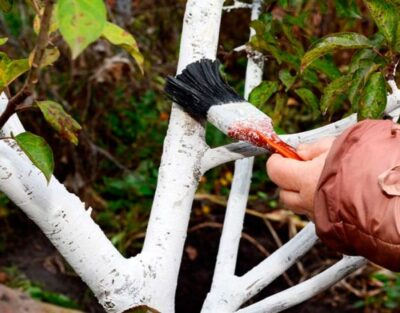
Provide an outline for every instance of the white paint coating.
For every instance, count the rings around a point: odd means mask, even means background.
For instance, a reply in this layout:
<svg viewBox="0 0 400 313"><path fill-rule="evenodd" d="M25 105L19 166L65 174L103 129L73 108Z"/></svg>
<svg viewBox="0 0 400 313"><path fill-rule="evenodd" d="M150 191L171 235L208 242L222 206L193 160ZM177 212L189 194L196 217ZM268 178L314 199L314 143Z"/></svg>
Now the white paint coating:
<svg viewBox="0 0 400 313"><path fill-rule="evenodd" d="M86 210L84 204L53 177L49 184L12 140L0 140L0 190L6 193L42 230L84 281L88 284L107 312L119 313L138 305L147 305L165 313L174 313L174 302L177 280L192 203L199 179L203 172L222 163L267 152L244 143L238 143L209 150L204 139L204 128L192 119L174 104L164 147L157 188L143 250L141 254L133 258L124 258L113 246L90 216L91 208ZM234 275L238 247L251 176L252 158L237 162L217 263L213 286L203 308L203 312L235 312L243 303L256 294L290 266L302 255L308 251L317 240L314 227L311 223L294 238L257 266L241 277ZM204 57L214 59L217 47L223 0L188 0L185 13L178 73L188 64ZM278 312L307 299L326 288L366 262L363 258L346 258L319 275L305 282L239 311L243 313L268 312ZM270 121L268 117L250 105L232 104L229 110L217 109L210 114L210 120L226 132L227 126L236 120L250 117L264 121ZM293 146L301 142L310 142L322 136L336 135L357 121L354 116L316 130L281 137ZM387 112L397 119L400 103L400 93L394 81L388 81L393 91L388 97ZM259 63L255 64L250 60L247 72L246 93L261 80L262 69ZM3 135L22 133L23 127L15 114L2 129ZM254 0L253 19L261 2ZM0 97L0 105L4 108L7 100L3 93Z"/></svg>
<svg viewBox="0 0 400 313"><path fill-rule="evenodd" d="M343 256L343 259L338 262L319 274L305 281L283 291L242 309L235 312L240 313L275 313L283 311L304 301L322 292L330 287L356 270L368 263L368 261L361 257L355 257Z"/></svg>
<svg viewBox="0 0 400 313"><path fill-rule="evenodd" d="M102 304L110 312L120 312L140 302L131 295L138 294L144 283L143 278L145 271L138 263L139 259L125 259L114 247L95 223L90 216L90 210L85 210L85 204L78 199L74 194L68 192L64 186L53 176L48 184L43 174L39 171L19 148L14 140L0 140L0 189L36 223L82 279L87 283ZM4 135L9 136L11 132L16 135L24 130L17 116L13 115L3 128ZM0 106L3 111L8 99L2 94L0 100Z"/></svg>
<svg viewBox="0 0 400 313"><path fill-rule="evenodd" d="M211 289L203 305L201 313L214 312L231 312L235 308L230 286L238 286L235 274L236 263L247 203L250 186L254 160L254 156L250 158L243 159L235 162L235 171L226 211L214 273ZM262 81L263 69L263 62L249 58L246 71L245 88L245 98L247 99L252 89ZM256 0L253 2L252 15L252 20L257 19L260 13L261 5L261 0ZM230 125L238 121L231 120L227 122ZM252 30L250 36L255 35ZM271 123L269 119L265 123ZM245 118L252 118L252 115ZM239 107L244 104L238 104Z"/></svg>

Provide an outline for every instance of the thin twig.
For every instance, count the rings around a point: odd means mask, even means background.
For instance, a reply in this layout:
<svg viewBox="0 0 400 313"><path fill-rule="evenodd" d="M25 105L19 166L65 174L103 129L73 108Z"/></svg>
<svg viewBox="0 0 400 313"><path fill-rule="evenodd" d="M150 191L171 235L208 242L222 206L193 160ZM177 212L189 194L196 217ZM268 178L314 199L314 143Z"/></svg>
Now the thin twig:
<svg viewBox="0 0 400 313"><path fill-rule="evenodd" d="M22 106L26 106L25 100L32 95L32 88L38 81L39 76L40 68L45 52L48 42L48 36L52 14L55 2L55 0L47 0L45 6L44 12L41 18L41 22L40 29L36 46L34 50L34 54L31 67L24 85L17 94L10 99L4 112L0 117L0 127L1 129L11 116L15 113L17 109L20 104L25 104Z"/></svg>
<svg viewBox="0 0 400 313"><path fill-rule="evenodd" d="M32 0L29 2L31 2L34 9L39 16L40 14L40 7L36 0Z"/></svg>
<svg viewBox="0 0 400 313"><path fill-rule="evenodd" d="M97 153L102 155L105 157L121 170L125 171L126 172L131 172L131 170L120 162L108 151L98 146L92 142L89 142L91 149Z"/></svg>
<svg viewBox="0 0 400 313"><path fill-rule="evenodd" d="M389 64L387 68L388 70L387 76L387 80L391 81L392 79L394 82L395 78L396 72L398 64L400 60L400 57L395 57L390 64Z"/></svg>
<svg viewBox="0 0 400 313"><path fill-rule="evenodd" d="M253 245L266 257L270 255L270 254L265 247L260 244L255 238L246 233L242 232L241 237L246 240ZM190 228L188 232L194 232L201 229L206 228L214 228L221 229L223 228L223 224L214 222L206 222L199 224Z"/></svg>

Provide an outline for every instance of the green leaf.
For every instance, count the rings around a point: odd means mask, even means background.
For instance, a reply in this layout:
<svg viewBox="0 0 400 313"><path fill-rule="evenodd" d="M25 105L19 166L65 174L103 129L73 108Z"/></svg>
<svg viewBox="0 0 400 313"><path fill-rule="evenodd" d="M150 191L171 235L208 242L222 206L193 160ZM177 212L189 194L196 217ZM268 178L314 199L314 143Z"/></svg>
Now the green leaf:
<svg viewBox="0 0 400 313"><path fill-rule="evenodd" d="M313 70L309 68L308 68L304 71L303 71L301 75L304 80L305 81L311 83L312 85L316 85L318 84L320 80L316 72Z"/></svg>
<svg viewBox="0 0 400 313"><path fill-rule="evenodd" d="M10 59L5 53L0 52L0 92L13 81L18 77L24 73L29 70L30 66L29 65L28 59L24 59L14 60Z"/></svg>
<svg viewBox="0 0 400 313"><path fill-rule="evenodd" d="M376 24L379 30L385 37L390 46L394 47L398 41L399 49L400 47L400 38L398 38L400 34L399 22L398 9L395 4L391 3L391 1L383 0L364 0L368 8L370 13Z"/></svg>
<svg viewBox="0 0 400 313"><path fill-rule="evenodd" d="M285 14L285 15L283 18L283 23L286 24L295 25L305 30L307 27L307 21L309 17L310 13L306 11L305 12L299 13L297 16L289 14Z"/></svg>
<svg viewBox="0 0 400 313"><path fill-rule="evenodd" d="M310 89L304 88L299 88L301 89L296 89L295 92L301 99L303 102L311 108L313 112L319 111L319 103L318 99Z"/></svg>
<svg viewBox="0 0 400 313"><path fill-rule="evenodd" d="M119 46L125 50L134 58L138 65L143 75L143 70L144 60L143 56L140 52L135 39L133 36L118 26L114 24L107 22L103 30L102 35L103 37L113 44Z"/></svg>
<svg viewBox="0 0 400 313"><path fill-rule="evenodd" d="M280 52L279 50L279 57L282 62L288 64L289 66L297 71L299 70L300 66L300 59L298 56L288 53L285 51L281 50Z"/></svg>
<svg viewBox="0 0 400 313"><path fill-rule="evenodd" d="M5 44L8 40L8 38L6 37L2 38L0 38L0 45L1 45Z"/></svg>
<svg viewBox="0 0 400 313"><path fill-rule="evenodd" d="M385 42L385 38L383 34L382 33L378 31L370 39L373 44L375 48L375 49L379 49L383 46Z"/></svg>
<svg viewBox="0 0 400 313"><path fill-rule="evenodd" d="M22 150L28 157L37 168L43 173L49 183L54 169L54 160L52 151L50 147L45 140L41 137L36 135L29 132L25 132L17 135L15 139Z"/></svg>
<svg viewBox="0 0 400 313"><path fill-rule="evenodd" d="M60 32L72 50L72 57L75 58L90 44L97 40L101 35L106 23L106 8L103 0L59 0L57 3L57 10L58 14L57 19L59 22Z"/></svg>
<svg viewBox="0 0 400 313"><path fill-rule="evenodd" d="M278 91L278 86L279 86L277 81L263 81L263 82L253 89L249 96L249 102L258 107L264 105L273 94Z"/></svg>
<svg viewBox="0 0 400 313"><path fill-rule="evenodd" d="M10 11L12 8L13 4L13 0L0 0L0 10L6 13Z"/></svg>
<svg viewBox="0 0 400 313"><path fill-rule="evenodd" d="M45 119L59 134L63 138L71 142L76 145L78 144L77 131L81 130L81 126L68 114L66 113L61 105L55 102L51 101L37 101L36 103L43 114Z"/></svg>
<svg viewBox="0 0 400 313"><path fill-rule="evenodd" d="M269 42L260 36L253 36L250 40L250 44L254 49L267 54L271 54L276 60L278 64L282 64L282 60L281 55L282 51L276 44L272 43Z"/></svg>
<svg viewBox="0 0 400 313"><path fill-rule="evenodd" d="M320 103L321 110L323 114L326 114L327 110L333 105L337 97L338 96L343 94L347 90L352 77L352 75L346 75L340 77L333 81L325 88L324 93L321 99L321 105Z"/></svg>
<svg viewBox="0 0 400 313"><path fill-rule="evenodd" d="M313 62L310 65L310 69L314 69L326 75L330 80L334 80L342 75L340 71L335 64L332 59L322 58L321 59L317 59Z"/></svg>
<svg viewBox="0 0 400 313"><path fill-rule="evenodd" d="M274 110L272 116L273 124L275 129L279 128L279 123L280 125L283 115L284 117L284 112L287 102L288 99L287 94L283 93L277 93L275 97L275 105Z"/></svg>
<svg viewBox="0 0 400 313"><path fill-rule="evenodd" d="M17 60L14 60L9 63L7 74L7 81L6 79L7 85L8 85L18 77L29 70L29 64L28 59L21 59Z"/></svg>
<svg viewBox="0 0 400 313"><path fill-rule="evenodd" d="M301 66L302 70L306 69L313 61L328 53L343 49L356 49L372 47L373 46L370 40L366 37L357 33L345 32L341 33L331 34L319 40L311 46L309 51L304 55L301 62Z"/></svg>
<svg viewBox="0 0 400 313"><path fill-rule="evenodd" d="M293 27L290 26L283 23L281 23L281 27L283 32L291 44L291 47L294 51L296 55L303 56L304 52L304 48L302 43L296 38L293 31Z"/></svg>
<svg viewBox="0 0 400 313"><path fill-rule="evenodd" d="M400 6L400 0L389 0L389 1L397 6Z"/></svg>
<svg viewBox="0 0 400 313"><path fill-rule="evenodd" d="M359 105L358 116L359 120L370 118L375 119L380 118L386 106L387 100L387 96L386 83L383 75L381 72L377 72L372 74L367 82Z"/></svg>
<svg viewBox="0 0 400 313"><path fill-rule="evenodd" d="M284 8L288 8L289 6L289 0L278 0L278 5Z"/></svg>
<svg viewBox="0 0 400 313"><path fill-rule="evenodd" d="M282 69L279 73L279 78L285 86L286 87L285 91L288 91L294 83L296 79L296 75L292 76L289 70L287 69Z"/></svg>
<svg viewBox="0 0 400 313"><path fill-rule="evenodd" d="M349 68L349 72L352 73L359 69L360 68L360 64L366 60L368 60L372 61L376 58L377 54L371 49L362 49L358 51L352 56L351 62Z"/></svg>
<svg viewBox="0 0 400 313"><path fill-rule="evenodd" d="M260 20L253 20L250 24L251 27L253 28L257 35L262 35L267 31L265 23L264 23Z"/></svg>
<svg viewBox="0 0 400 313"><path fill-rule="evenodd" d="M368 60L364 60L364 62L361 62L360 66L353 74L349 90L349 99L352 106L352 110L353 112L357 111L359 102L363 93L365 84L368 80L371 74L377 70L381 66L378 64L376 64L372 61Z"/></svg>
<svg viewBox="0 0 400 313"><path fill-rule="evenodd" d="M337 14L339 17L360 19L361 17L357 4L355 0L335 0L335 6Z"/></svg>

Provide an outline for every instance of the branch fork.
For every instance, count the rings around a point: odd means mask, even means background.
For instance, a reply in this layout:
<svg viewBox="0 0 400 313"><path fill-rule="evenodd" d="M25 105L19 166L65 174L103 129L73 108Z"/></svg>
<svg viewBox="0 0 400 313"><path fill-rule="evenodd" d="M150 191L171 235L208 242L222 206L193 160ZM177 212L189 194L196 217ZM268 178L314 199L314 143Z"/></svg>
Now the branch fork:
<svg viewBox="0 0 400 313"><path fill-rule="evenodd" d="M253 156L269 152L242 142L211 149L206 145L204 127L192 119L177 106L173 105L169 127L165 140L157 187L143 249L140 254L132 258L124 258L115 248L90 216L90 212L80 200L53 177L48 185L44 177L15 144L6 140L0 141L0 190L7 194L43 231L84 281L88 284L107 312L120 313L135 307L150 307L164 313L173 313L176 285L193 201L200 177L207 170L224 163L236 160L235 174L229 199L212 286L202 308L202 313L212 312L241 313L279 312L309 298L327 288L354 270L363 266L368 261L359 257L346 257L325 271L304 282L240 310L239 307L292 265L318 241L314 225L310 223L292 239L247 273L240 277L235 275L237 254L251 179ZM223 0L188 0L183 29L178 73L189 64L203 58L215 58L217 47ZM326 136L337 135L357 121L356 115L352 115L338 122L304 133L282 136L281 139L294 146ZM8 102L3 93L0 97L0 103L10 117L5 119L5 112L0 118L3 134L24 132L23 128L14 111L28 95L24 93ZM263 62L259 59L250 59L247 67L246 94L261 81ZM400 107L400 92L392 81L392 92L388 97L387 112L391 113ZM258 17L262 0L255 0L251 6L253 19ZM249 8L249 4L235 1L235 6ZM208 36L203 36L206 28Z"/></svg>

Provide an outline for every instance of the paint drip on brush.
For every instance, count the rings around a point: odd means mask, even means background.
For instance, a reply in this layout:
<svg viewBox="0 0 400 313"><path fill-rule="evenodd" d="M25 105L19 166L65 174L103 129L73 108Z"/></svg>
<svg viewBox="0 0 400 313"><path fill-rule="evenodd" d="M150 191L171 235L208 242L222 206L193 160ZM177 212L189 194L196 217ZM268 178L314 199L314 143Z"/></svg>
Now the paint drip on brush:
<svg viewBox="0 0 400 313"><path fill-rule="evenodd" d="M234 139L248 142L256 146L264 148L272 152L278 153L285 157L297 160L303 160L297 153L295 149L291 146L282 141L276 134L273 129L272 125L269 121L259 120L252 121L243 121L237 122L230 126L228 130L228 136Z"/></svg>

